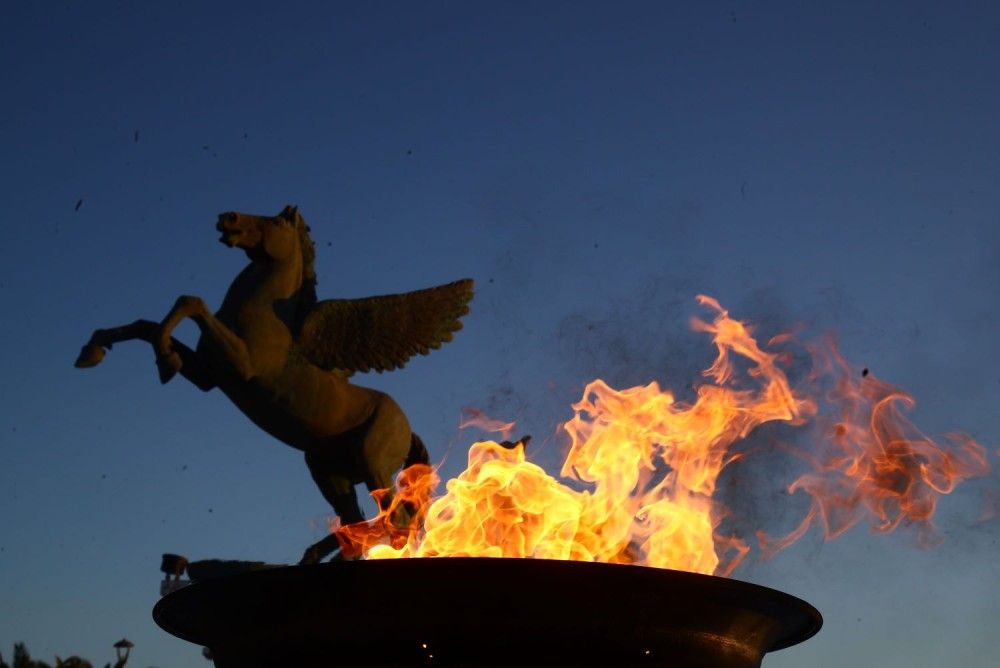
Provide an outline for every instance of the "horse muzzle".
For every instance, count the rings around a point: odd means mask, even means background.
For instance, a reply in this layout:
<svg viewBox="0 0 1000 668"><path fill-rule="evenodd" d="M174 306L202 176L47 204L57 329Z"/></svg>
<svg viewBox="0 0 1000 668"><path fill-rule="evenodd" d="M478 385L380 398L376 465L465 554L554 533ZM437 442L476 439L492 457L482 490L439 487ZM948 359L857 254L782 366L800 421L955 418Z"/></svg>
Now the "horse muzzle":
<svg viewBox="0 0 1000 668"><path fill-rule="evenodd" d="M220 233L220 241L228 247L234 247L243 231L234 214L221 214L215 227Z"/></svg>

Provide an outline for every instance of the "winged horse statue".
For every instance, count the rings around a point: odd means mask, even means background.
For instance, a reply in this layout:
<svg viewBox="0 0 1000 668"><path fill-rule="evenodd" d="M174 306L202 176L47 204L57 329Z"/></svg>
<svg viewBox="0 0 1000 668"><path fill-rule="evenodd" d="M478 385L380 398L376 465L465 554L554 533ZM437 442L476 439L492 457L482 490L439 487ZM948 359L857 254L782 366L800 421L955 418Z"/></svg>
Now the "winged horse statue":
<svg viewBox="0 0 1000 668"><path fill-rule="evenodd" d="M115 342L144 340L154 347L160 380L165 384L178 373L204 392L218 387L250 420L278 440L302 452L315 482L344 525L364 521L354 486L363 482L369 490L392 489L394 473L402 467L428 462L428 452L396 402L385 393L350 383L352 373L401 369L413 354L426 354L452 339L473 295L473 280L467 279L414 292L357 299L317 300L313 241L297 207L287 206L276 217L230 212L219 215L216 227L225 245L242 249L250 261L230 285L220 309L214 315L200 297L181 296L160 323L142 319L123 326L95 331L74 364L81 368L96 366ZM334 552L339 545L333 534L308 547L300 563L316 563ZM187 317L194 321L202 332L194 350L172 336L173 329ZM391 500L391 494L379 499L385 508Z"/></svg>

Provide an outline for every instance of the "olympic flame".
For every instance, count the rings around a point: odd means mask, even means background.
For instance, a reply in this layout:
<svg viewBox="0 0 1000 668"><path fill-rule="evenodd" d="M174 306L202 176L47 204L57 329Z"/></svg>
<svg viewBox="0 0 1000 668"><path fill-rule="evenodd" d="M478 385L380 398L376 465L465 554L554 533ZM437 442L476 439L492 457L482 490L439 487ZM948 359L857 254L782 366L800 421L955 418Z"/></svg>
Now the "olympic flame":
<svg viewBox="0 0 1000 668"><path fill-rule="evenodd" d="M989 472L985 449L966 435L951 434L942 444L919 433L902 414L913 398L867 374L864 378L839 355L831 339L810 348L816 367L800 388L793 388L784 370L789 355L759 347L748 324L732 318L715 299L699 295L698 302L713 312L712 321L691 320L693 329L711 335L717 354L691 402L682 401L655 382L618 391L599 379L588 384L569 421L561 426L569 448L558 479L527 459L523 443L482 441L469 448L467 469L446 483L444 494L433 499L432 490L438 482L431 466L413 466L400 473L394 495L385 490L375 494L383 510L375 520L336 529L345 556L371 558L459 556L540 558L628 563L710 574L729 574L751 549L741 537L719 534L719 525L729 512L714 496L720 472L738 459L731 447L761 424L775 421L816 427L823 438L816 452L798 452L812 468L787 488L812 496L811 511L790 535L775 539L757 532L764 556L769 556L800 538L818 518L828 538L836 537L868 516L878 531L889 531L905 521L930 525L938 497L951 491L961 480ZM462 422L501 432L505 439L514 426L471 411ZM788 335L770 340L767 349L790 342ZM833 390L820 394L816 388L833 378Z"/></svg>

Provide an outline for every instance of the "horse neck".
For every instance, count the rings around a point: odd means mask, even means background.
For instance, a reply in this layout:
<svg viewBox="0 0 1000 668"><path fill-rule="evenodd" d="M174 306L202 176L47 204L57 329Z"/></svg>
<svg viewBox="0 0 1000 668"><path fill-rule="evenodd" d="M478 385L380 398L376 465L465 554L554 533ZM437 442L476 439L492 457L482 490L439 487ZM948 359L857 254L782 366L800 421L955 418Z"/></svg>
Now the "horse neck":
<svg viewBox="0 0 1000 668"><path fill-rule="evenodd" d="M255 285L256 290L260 292L262 296L278 298L289 297L295 293L301 288L303 279L302 264L298 258L280 261L267 258L254 261L251 266L257 265L253 270L256 278Z"/></svg>
<svg viewBox="0 0 1000 668"><path fill-rule="evenodd" d="M223 311L232 312L241 310L248 306L258 306L268 309L272 308L276 302L290 306L299 299L302 285L302 274L301 261L279 261L267 258L253 260L234 280L228 291L223 304Z"/></svg>

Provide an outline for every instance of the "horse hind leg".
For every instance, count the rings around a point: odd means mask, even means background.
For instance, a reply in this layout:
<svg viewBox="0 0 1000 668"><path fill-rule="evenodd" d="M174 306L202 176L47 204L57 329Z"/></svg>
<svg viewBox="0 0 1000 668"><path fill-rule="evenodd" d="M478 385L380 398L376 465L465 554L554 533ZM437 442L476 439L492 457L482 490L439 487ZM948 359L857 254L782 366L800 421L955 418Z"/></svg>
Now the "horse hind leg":
<svg viewBox="0 0 1000 668"><path fill-rule="evenodd" d="M341 526L364 521L364 517L358 505L356 494L352 488L348 494L339 495L332 500L328 497L341 523ZM299 564L306 565L318 563L341 548L341 544L337 534L331 532L318 541L309 546L304 552ZM341 559L345 556L341 554L334 558Z"/></svg>
<svg viewBox="0 0 1000 668"><path fill-rule="evenodd" d="M377 392L377 406L362 444L362 454L366 485L370 491L392 488L395 473L403 466L413 448L414 441L410 425L404 413L391 397Z"/></svg>
<svg viewBox="0 0 1000 668"><path fill-rule="evenodd" d="M353 483L348 477L327 471L307 453L306 460L313 478L325 499L330 503L338 517L342 526L364 521L364 515L360 508ZM318 563L339 549L340 543L335 533L330 533L306 549L299 563L304 565Z"/></svg>
<svg viewBox="0 0 1000 668"><path fill-rule="evenodd" d="M377 500L380 512L386 512L390 507L393 499L395 488L392 474L380 471L371 473L366 477L365 483L369 492L379 492Z"/></svg>
<svg viewBox="0 0 1000 668"><path fill-rule="evenodd" d="M392 508L395 497L398 491L395 485L395 473L383 469L376 471L370 471L365 481L368 489L373 492L379 491L378 498L379 510L384 513L391 509L392 513L389 519L391 525L398 529L410 529L414 518L420 510L411 500L404 500ZM402 469L419 464L425 465L429 463L429 454L422 440L415 433L411 433L410 447L407 455L402 464Z"/></svg>

